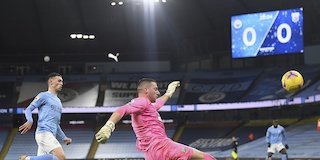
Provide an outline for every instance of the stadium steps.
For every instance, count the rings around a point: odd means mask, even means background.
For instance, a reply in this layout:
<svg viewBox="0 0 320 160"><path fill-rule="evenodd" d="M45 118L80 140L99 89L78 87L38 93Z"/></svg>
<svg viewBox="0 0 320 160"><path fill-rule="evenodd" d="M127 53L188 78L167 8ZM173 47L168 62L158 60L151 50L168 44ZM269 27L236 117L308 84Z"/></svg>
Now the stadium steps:
<svg viewBox="0 0 320 160"><path fill-rule="evenodd" d="M318 82L320 78L320 74L317 74L315 77L310 80L306 82L304 82L304 84L301 89L296 92L290 96L292 97L296 95L297 95L305 90L309 87Z"/></svg>
<svg viewBox="0 0 320 160"><path fill-rule="evenodd" d="M0 153L1 153L2 148L5 143L6 138L7 139L9 131L11 130L8 128L2 129L0 126Z"/></svg>
<svg viewBox="0 0 320 160"><path fill-rule="evenodd" d="M84 159L87 157L92 141L92 137L94 137L94 129L89 127L81 126L74 126L64 129L64 132L68 137L73 138L72 145L66 145L63 143L61 143L61 145L65 153L67 159Z"/></svg>
<svg viewBox="0 0 320 160"><path fill-rule="evenodd" d="M243 129L243 127L245 123L246 122L243 122L241 123L237 126L232 129L229 133L226 133L225 138L228 138L233 136L233 134L234 136L236 132L237 133L242 127Z"/></svg>
<svg viewBox="0 0 320 160"><path fill-rule="evenodd" d="M280 125L288 126L296 124L299 120L300 119L279 119L278 121Z"/></svg>
<svg viewBox="0 0 320 160"><path fill-rule="evenodd" d="M296 123L286 128L287 132L286 135L290 148L288 151L290 157L295 159L298 158L309 158L314 159L312 158L320 159L319 148L319 144L320 140L318 131L316 131L316 122L312 121L314 122L309 123L299 124ZM239 146L238 148L240 159L260 159L265 157L266 153L266 147L265 137L262 137L256 140ZM231 150L228 150L216 153L217 157L223 157L230 156ZM280 154L276 154L274 158L279 158Z"/></svg>
<svg viewBox="0 0 320 160"><path fill-rule="evenodd" d="M177 142L180 138L185 128L185 127L184 123L183 125L180 125L174 134L172 138L172 140Z"/></svg>
<svg viewBox="0 0 320 160"><path fill-rule="evenodd" d="M239 145L240 145L251 142L253 139L257 139L265 136L265 132L267 128L266 126L270 126L272 121L273 120L251 120L249 121L241 124L243 124L243 125L239 127L227 137L229 138L233 136L234 136L239 138L238 143L239 141ZM297 119L279 119L279 124L283 125L284 126L288 126L294 124L299 120ZM251 134L253 135L252 139L249 138L249 134Z"/></svg>
<svg viewBox="0 0 320 160"><path fill-rule="evenodd" d="M17 135L18 129L19 128L12 128L8 134L4 144L0 153L0 159L5 159L6 156L15 137L16 133Z"/></svg>
<svg viewBox="0 0 320 160"><path fill-rule="evenodd" d="M254 89L256 85L260 82L261 78L262 76L263 78L262 74L263 76L265 72L264 70L260 72L252 82L250 86L249 87L245 92L238 100L238 101L242 101L244 97L248 97L247 96L252 90L253 89Z"/></svg>
<svg viewBox="0 0 320 160"><path fill-rule="evenodd" d="M136 148L136 138L134 132L131 127L127 129L125 128L121 129L119 125L118 129L115 130L110 138L107 143L103 144L98 144L98 147L96 152L94 156L95 159L108 158L106 159L126 158L138 158L143 157L143 154L137 151Z"/></svg>
<svg viewBox="0 0 320 160"><path fill-rule="evenodd" d="M20 155L25 154L33 156L37 154L37 144L35 140L35 128L31 128L29 131L24 134L23 135L18 132L17 131L13 140L9 150L5 158L7 160L16 160Z"/></svg>
<svg viewBox="0 0 320 160"><path fill-rule="evenodd" d="M221 150L222 148L226 146L225 139L222 137L226 137L228 133L229 133L236 128L242 123L238 121L205 121L199 121L195 122L189 121L186 123L186 127L183 133L183 134L179 140L180 143L187 144L203 151L208 151L213 149L217 150ZM229 146L229 142L227 142L228 144Z"/></svg>
<svg viewBox="0 0 320 160"><path fill-rule="evenodd" d="M268 120L251 120L244 125L245 127L249 127L262 126L268 126L272 124L272 120L270 119L266 119Z"/></svg>
<svg viewBox="0 0 320 160"><path fill-rule="evenodd" d="M266 119L268 120L251 120L245 124L244 123L244 127L253 127L266 126L266 129L270 126L272 125L272 120L270 119ZM285 119L278 119L278 123L283 126L285 127L288 126L294 125L299 123L299 119L295 118L289 118Z"/></svg>
<svg viewBox="0 0 320 160"><path fill-rule="evenodd" d="M268 126L272 125L272 119L267 119L265 120L251 120L245 124L243 125L246 127L264 126ZM298 119L278 119L279 124L283 126L287 126L289 125L296 124L298 121Z"/></svg>
<svg viewBox="0 0 320 160"><path fill-rule="evenodd" d="M92 139L91 145L88 152L87 159L94 159L94 157L97 151L99 143L98 145L98 141L97 143L95 136L93 136ZM96 127L95 133L97 133L99 129L97 128Z"/></svg>
<svg viewBox="0 0 320 160"><path fill-rule="evenodd" d="M318 120L319 118L320 120L320 116L314 116L316 117L312 117L300 120L300 121L296 123L298 124L304 124L313 122L317 122Z"/></svg>
<svg viewBox="0 0 320 160"><path fill-rule="evenodd" d="M139 158L139 159L143 157L143 152L138 151L136 147L136 136L132 128L127 128L120 129L120 127L114 131L114 132L108 141L104 144L99 144L98 147L97 151L94 157L96 159L120 159ZM172 137L174 132L174 130L166 130L168 137Z"/></svg>

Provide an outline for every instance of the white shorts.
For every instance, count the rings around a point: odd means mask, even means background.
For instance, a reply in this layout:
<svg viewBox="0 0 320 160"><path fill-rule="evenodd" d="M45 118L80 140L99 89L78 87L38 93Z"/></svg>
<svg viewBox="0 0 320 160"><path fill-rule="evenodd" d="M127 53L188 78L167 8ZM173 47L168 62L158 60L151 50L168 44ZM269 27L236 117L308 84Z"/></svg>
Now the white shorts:
<svg viewBox="0 0 320 160"><path fill-rule="evenodd" d="M282 143L278 143L276 144L272 144L270 145L272 146L268 147L267 152L270 153L280 152L281 150L285 148L285 147Z"/></svg>
<svg viewBox="0 0 320 160"><path fill-rule="evenodd" d="M60 147L62 147L61 145L55 137L51 132L43 132L35 134L35 138L38 145L38 149L37 156L45 154L49 154L53 149Z"/></svg>

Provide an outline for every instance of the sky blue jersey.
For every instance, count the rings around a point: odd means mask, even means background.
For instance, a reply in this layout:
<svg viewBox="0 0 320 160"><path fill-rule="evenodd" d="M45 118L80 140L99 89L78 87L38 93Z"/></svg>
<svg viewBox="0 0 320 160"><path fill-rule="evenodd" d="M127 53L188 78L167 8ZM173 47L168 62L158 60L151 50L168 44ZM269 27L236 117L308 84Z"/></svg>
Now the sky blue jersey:
<svg viewBox="0 0 320 160"><path fill-rule="evenodd" d="M273 144L280 143L287 144L287 141L285 135L285 129L280 125L279 124L277 128L276 129L273 125L271 126L267 129L266 138L267 143Z"/></svg>
<svg viewBox="0 0 320 160"><path fill-rule="evenodd" d="M62 141L66 136L60 127L60 123L62 111L62 104L59 98L55 95L48 91L44 92L39 93L26 109L25 114L27 121L33 123L32 112L33 110L37 108L38 110L38 121L36 133L47 132L51 132L54 136L58 136Z"/></svg>

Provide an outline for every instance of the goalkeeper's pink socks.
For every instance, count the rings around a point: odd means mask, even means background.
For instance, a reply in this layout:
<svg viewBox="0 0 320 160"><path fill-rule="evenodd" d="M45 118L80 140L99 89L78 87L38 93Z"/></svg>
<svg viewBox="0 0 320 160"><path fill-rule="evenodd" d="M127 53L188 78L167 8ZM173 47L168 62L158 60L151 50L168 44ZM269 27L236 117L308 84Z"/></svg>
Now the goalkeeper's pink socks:
<svg viewBox="0 0 320 160"><path fill-rule="evenodd" d="M216 160L214 157L207 153L204 153L204 159L207 160Z"/></svg>

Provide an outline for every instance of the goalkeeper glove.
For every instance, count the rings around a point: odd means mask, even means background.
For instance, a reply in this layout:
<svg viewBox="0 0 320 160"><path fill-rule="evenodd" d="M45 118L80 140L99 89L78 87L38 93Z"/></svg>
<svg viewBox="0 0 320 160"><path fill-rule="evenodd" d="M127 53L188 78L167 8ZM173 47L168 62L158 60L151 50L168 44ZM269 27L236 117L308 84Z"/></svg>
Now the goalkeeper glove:
<svg viewBox="0 0 320 160"><path fill-rule="evenodd" d="M96 135L96 138L97 142L102 143L106 143L106 142L110 137L111 133L114 131L115 127L115 123L111 121L107 121L106 123L99 131Z"/></svg>
<svg viewBox="0 0 320 160"><path fill-rule="evenodd" d="M171 98L174 93L176 89L176 88L180 86L180 81L174 81L169 84L165 94L166 95L170 98Z"/></svg>

